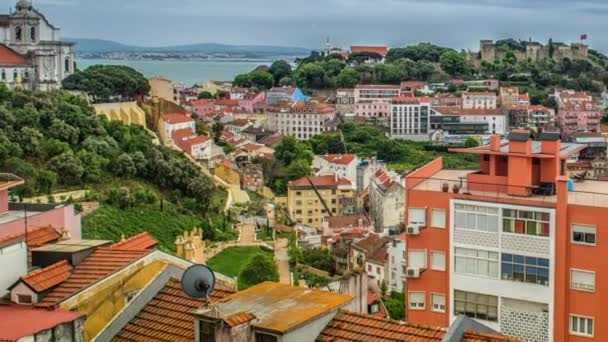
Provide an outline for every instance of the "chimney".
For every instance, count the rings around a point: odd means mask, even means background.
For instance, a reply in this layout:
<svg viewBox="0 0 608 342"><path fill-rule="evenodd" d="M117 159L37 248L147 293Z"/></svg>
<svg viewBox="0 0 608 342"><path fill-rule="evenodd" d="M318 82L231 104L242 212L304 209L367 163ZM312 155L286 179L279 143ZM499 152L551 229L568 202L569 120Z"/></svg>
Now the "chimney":
<svg viewBox="0 0 608 342"><path fill-rule="evenodd" d="M509 143L509 153L531 154L532 150L532 144L531 135L529 130L521 129L513 129L508 137Z"/></svg>
<svg viewBox="0 0 608 342"><path fill-rule="evenodd" d="M540 134L539 139L541 142L541 153L546 154L555 155L559 155L561 147L561 136L559 132L544 132Z"/></svg>
<svg viewBox="0 0 608 342"><path fill-rule="evenodd" d="M492 135L490 138L490 151L497 152L500 150L501 144L501 137L498 135Z"/></svg>

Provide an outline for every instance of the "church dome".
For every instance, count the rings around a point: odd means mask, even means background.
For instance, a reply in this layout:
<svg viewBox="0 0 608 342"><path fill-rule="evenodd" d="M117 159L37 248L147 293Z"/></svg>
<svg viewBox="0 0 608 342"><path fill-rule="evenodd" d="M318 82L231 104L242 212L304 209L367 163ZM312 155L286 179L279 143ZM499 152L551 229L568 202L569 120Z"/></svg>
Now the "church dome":
<svg viewBox="0 0 608 342"><path fill-rule="evenodd" d="M30 0L19 0L16 5L16 9L19 11L24 10L31 10L33 6L32 5L32 1Z"/></svg>

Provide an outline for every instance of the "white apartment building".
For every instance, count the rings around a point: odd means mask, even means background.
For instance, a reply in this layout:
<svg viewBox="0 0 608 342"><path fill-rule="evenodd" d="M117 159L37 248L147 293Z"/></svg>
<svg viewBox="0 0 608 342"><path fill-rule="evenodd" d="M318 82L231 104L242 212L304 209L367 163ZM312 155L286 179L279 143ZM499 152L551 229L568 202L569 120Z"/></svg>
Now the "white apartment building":
<svg viewBox="0 0 608 342"><path fill-rule="evenodd" d="M340 177L348 179L353 183L355 183L357 176L357 167L359 163L359 160L355 154L327 154L325 155L318 155L314 157L312 167L318 170L316 173L317 176L328 175L332 175L336 174Z"/></svg>
<svg viewBox="0 0 608 342"><path fill-rule="evenodd" d="M388 102L394 97L400 96L401 89L400 85L357 85L354 90L355 103L366 102L371 102L375 100L384 100Z"/></svg>
<svg viewBox="0 0 608 342"><path fill-rule="evenodd" d="M464 109L497 109L497 97L496 93L492 92L466 92L462 94L463 106Z"/></svg>
<svg viewBox="0 0 608 342"><path fill-rule="evenodd" d="M397 292L402 293L404 290L404 284L406 280L404 269L406 265L405 252L406 250L405 245L405 241L401 239L394 239L388 246L388 265L387 284L389 292Z"/></svg>
<svg viewBox="0 0 608 342"><path fill-rule="evenodd" d="M404 181L398 173L381 169L372 175L369 185L368 190L370 212L376 231L381 232L386 229L397 228L404 222L405 206L405 192Z"/></svg>
<svg viewBox="0 0 608 342"><path fill-rule="evenodd" d="M428 140L430 131L430 102L428 98L419 97L396 97L391 100L390 129L390 135L395 138L409 139L414 140Z"/></svg>
<svg viewBox="0 0 608 342"><path fill-rule="evenodd" d="M189 116L183 113L168 113L161 116L160 126L161 126L159 130L161 134L161 138L165 141L169 141L172 137L173 132L178 130L187 129L193 132L197 131L196 130L195 121Z"/></svg>
<svg viewBox="0 0 608 342"><path fill-rule="evenodd" d="M488 124L489 133L501 135L505 135L508 129L507 124L507 117L504 113L497 109L463 109L460 115L461 123L476 123L483 122Z"/></svg>
<svg viewBox="0 0 608 342"><path fill-rule="evenodd" d="M295 137L299 140L307 140L318 134L335 130L336 126L334 109L324 104L313 101L297 102L288 106L269 108L268 121L269 129L283 135L290 135Z"/></svg>

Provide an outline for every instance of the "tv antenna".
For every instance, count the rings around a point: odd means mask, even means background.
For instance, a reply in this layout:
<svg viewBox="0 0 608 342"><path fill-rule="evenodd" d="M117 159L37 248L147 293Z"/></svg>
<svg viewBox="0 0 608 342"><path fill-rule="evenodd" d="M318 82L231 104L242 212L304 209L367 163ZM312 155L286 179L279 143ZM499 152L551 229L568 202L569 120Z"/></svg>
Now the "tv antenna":
<svg viewBox="0 0 608 342"><path fill-rule="evenodd" d="M205 299L207 304L209 303L209 296L215 285L215 276L213 271L208 266L196 264L189 267L182 275L181 284L182 289L188 297L195 299Z"/></svg>

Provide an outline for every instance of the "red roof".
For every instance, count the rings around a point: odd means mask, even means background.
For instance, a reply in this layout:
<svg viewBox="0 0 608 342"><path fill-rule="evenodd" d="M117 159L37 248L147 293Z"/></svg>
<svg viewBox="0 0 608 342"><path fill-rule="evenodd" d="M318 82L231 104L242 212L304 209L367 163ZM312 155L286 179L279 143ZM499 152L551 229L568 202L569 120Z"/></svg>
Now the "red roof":
<svg viewBox="0 0 608 342"><path fill-rule="evenodd" d="M171 133L173 141L181 141L193 136L197 136L195 135L197 134L190 129L177 129L179 130L175 130Z"/></svg>
<svg viewBox="0 0 608 342"><path fill-rule="evenodd" d="M206 136L200 135L195 137L186 140L186 141L183 142L188 146L192 147L192 146L204 143L210 140L210 138Z"/></svg>
<svg viewBox="0 0 608 342"><path fill-rule="evenodd" d="M34 248L42 246L48 243L56 241L60 239L61 234L51 227L43 227L41 228L32 228L28 229L27 240L27 244L29 248ZM12 234L0 237L0 244L16 240L25 238L25 233L18 233L16 234Z"/></svg>
<svg viewBox="0 0 608 342"><path fill-rule="evenodd" d="M462 342L524 342L518 339L497 334L482 333L475 331L471 330L467 330L464 334Z"/></svg>
<svg viewBox="0 0 608 342"><path fill-rule="evenodd" d="M0 44L0 65L17 65L28 66L29 64L27 60L21 55L15 51L3 44Z"/></svg>
<svg viewBox="0 0 608 342"><path fill-rule="evenodd" d="M529 96L528 94L521 94L519 95L519 99L520 101L524 101L529 102L530 101Z"/></svg>
<svg viewBox="0 0 608 342"><path fill-rule="evenodd" d="M430 102L430 98L426 97L422 97L402 96L397 96L399 97L394 97L390 100L394 103L415 104L428 103Z"/></svg>
<svg viewBox="0 0 608 342"><path fill-rule="evenodd" d="M118 334L114 337L113 341L119 342L178 341L195 341L193 322L191 314L192 311L201 307L205 302L200 299L192 299L186 296L181 287L180 282L176 279L171 279L159 293L151 300L142 309L131 321L126 324ZM210 295L210 302L212 303L228 296L233 292L229 290L224 290L216 286Z"/></svg>
<svg viewBox="0 0 608 342"><path fill-rule="evenodd" d="M209 105L213 105L213 102L209 100L205 99L199 99L191 102L191 104L193 107L197 107Z"/></svg>
<svg viewBox="0 0 608 342"><path fill-rule="evenodd" d="M17 341L22 338L31 336L43 331L51 329L62 324L74 321L82 316L80 313L60 310L48 310L38 309L31 306L15 305L0 305L0 341Z"/></svg>
<svg viewBox="0 0 608 342"><path fill-rule="evenodd" d="M65 260L61 261L41 269L33 271L21 277L20 279L33 290L38 293L40 293L58 285L69 278L73 267Z"/></svg>
<svg viewBox="0 0 608 342"><path fill-rule="evenodd" d="M356 157L356 155L352 154L327 154L322 157L329 163L344 165L348 165L351 164Z"/></svg>
<svg viewBox="0 0 608 342"><path fill-rule="evenodd" d="M496 93L492 92L470 92L468 91L463 93L463 96L496 96Z"/></svg>
<svg viewBox="0 0 608 342"><path fill-rule="evenodd" d="M551 110L552 109L541 105L532 105L527 109L530 111L542 112L546 112Z"/></svg>
<svg viewBox="0 0 608 342"><path fill-rule="evenodd" d="M351 53L360 53L367 52L376 53L384 57L387 55L389 49L385 46L351 46Z"/></svg>
<svg viewBox="0 0 608 342"><path fill-rule="evenodd" d="M56 305L71 296L126 266L144 256L149 251L145 250L129 250L114 248L99 247L91 255L86 258L76 267L69 278L51 291L37 306L47 307Z"/></svg>
<svg viewBox="0 0 608 342"><path fill-rule="evenodd" d="M116 243L110 246L110 248L117 249L136 251L137 250L147 250L155 247L158 245L158 241L147 232L143 232L127 239Z"/></svg>
<svg viewBox="0 0 608 342"><path fill-rule="evenodd" d="M241 127L251 124L251 123L249 120L245 119L237 119L227 124L228 125L230 126Z"/></svg>
<svg viewBox="0 0 608 342"><path fill-rule="evenodd" d="M436 107L432 107L433 110L444 115L453 115L464 116L477 115L481 116L488 115L486 116L499 115L505 115L501 109L483 109L479 108L471 109L467 109L458 107L448 106L438 106Z"/></svg>
<svg viewBox="0 0 608 342"><path fill-rule="evenodd" d="M359 227L359 220L362 220L362 226L367 227L371 225L370 220L364 215L340 215L336 216L332 216L327 218L328 223L329 227L333 229L337 229L355 227Z"/></svg>
<svg viewBox="0 0 608 342"><path fill-rule="evenodd" d="M373 341L396 342L406 341L429 342L441 342L446 332L443 328L411 324L407 324L387 319L345 311L340 311L336 315L327 325L317 338L317 342L364 342Z"/></svg>
<svg viewBox="0 0 608 342"><path fill-rule="evenodd" d="M249 312L238 312L227 317L223 319L230 327L234 327L239 325L250 321L256 319L256 316Z"/></svg>
<svg viewBox="0 0 608 342"><path fill-rule="evenodd" d="M316 187L327 186L350 185L352 184L348 179L344 178L337 178L333 175L327 175L323 176L303 177L297 180L290 182L289 185L291 187L310 187L309 179Z"/></svg>
<svg viewBox="0 0 608 342"><path fill-rule="evenodd" d="M215 103L217 106L221 106L234 107L239 106L239 100L235 100L223 98L218 98Z"/></svg>
<svg viewBox="0 0 608 342"><path fill-rule="evenodd" d="M379 311L376 313L371 313L372 316L380 318L386 318L387 315L384 309L384 307L382 303L380 294L368 290L368 294L367 299L368 306L373 304L376 303L379 305Z"/></svg>
<svg viewBox="0 0 608 342"><path fill-rule="evenodd" d="M163 115L162 115L161 119L165 122L172 124L182 123L189 122L194 122L194 121L191 117L184 113L168 113Z"/></svg>

